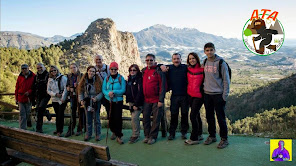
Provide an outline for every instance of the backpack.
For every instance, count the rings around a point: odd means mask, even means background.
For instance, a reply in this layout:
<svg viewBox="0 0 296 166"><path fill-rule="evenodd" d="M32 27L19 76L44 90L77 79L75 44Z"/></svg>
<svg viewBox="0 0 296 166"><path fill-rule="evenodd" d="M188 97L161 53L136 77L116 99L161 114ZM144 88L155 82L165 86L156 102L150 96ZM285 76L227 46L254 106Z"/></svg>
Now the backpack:
<svg viewBox="0 0 296 166"><path fill-rule="evenodd" d="M220 59L219 62L219 77L222 78L221 68L223 67L221 67L223 62L225 62L228 68L229 75L230 81L231 79L232 74L231 69L227 62L222 59ZM206 58L203 64L205 66L207 59L208 58Z"/></svg>
<svg viewBox="0 0 296 166"><path fill-rule="evenodd" d="M166 80L165 88L165 92L168 92L170 90L168 86L168 80L166 75L164 73L164 76ZM154 71L152 75L159 74L160 76L160 72L162 72L160 68L158 66L155 71ZM146 67L142 69L142 75L143 77L146 69Z"/></svg>

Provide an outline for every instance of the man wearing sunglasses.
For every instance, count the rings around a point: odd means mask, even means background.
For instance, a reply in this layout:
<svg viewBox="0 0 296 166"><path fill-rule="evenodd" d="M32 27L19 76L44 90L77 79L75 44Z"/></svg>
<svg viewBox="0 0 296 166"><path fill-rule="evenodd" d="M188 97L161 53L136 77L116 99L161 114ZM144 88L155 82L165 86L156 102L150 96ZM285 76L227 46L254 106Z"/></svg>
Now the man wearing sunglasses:
<svg viewBox="0 0 296 166"><path fill-rule="evenodd" d="M146 67L142 70L143 74L143 87L144 99L143 118L144 132L145 138L143 142L148 144L150 145L155 143L157 139L161 119L163 115L164 110L163 109L165 93L166 93L166 79L164 73L160 70L157 69L157 66L155 60L155 55L151 54L147 54L146 57L146 63L147 67ZM151 121L150 117L152 113L153 115L153 122L151 127Z"/></svg>
<svg viewBox="0 0 296 166"><path fill-rule="evenodd" d="M26 130L27 128L27 121L29 121L31 108L32 106L32 89L34 81L35 75L30 69L29 71L29 67L27 64L23 64L22 66L21 64L21 72L18 77L17 79L15 91L15 98L16 102L19 106L20 115L19 122L19 127Z"/></svg>
<svg viewBox="0 0 296 166"><path fill-rule="evenodd" d="M205 92L204 99L204 104L206 111L206 120L207 118L209 136L204 143L206 145L212 144L212 143L217 141L216 134L215 111L217 117L220 130L220 134L221 140L217 147L217 148L221 149L227 147L228 143L227 137L227 127L225 113L225 107L227 98L229 94L230 78L229 68L226 62L219 56L215 54L215 47L213 43L207 43L204 47L204 51L207 57L204 62L204 94Z"/></svg>

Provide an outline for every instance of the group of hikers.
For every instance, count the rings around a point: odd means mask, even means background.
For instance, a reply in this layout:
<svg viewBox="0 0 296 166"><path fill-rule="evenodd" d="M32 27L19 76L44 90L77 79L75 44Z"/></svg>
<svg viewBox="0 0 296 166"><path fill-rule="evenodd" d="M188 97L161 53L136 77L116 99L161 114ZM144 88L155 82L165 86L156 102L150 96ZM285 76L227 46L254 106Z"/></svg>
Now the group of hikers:
<svg viewBox="0 0 296 166"><path fill-rule="evenodd" d="M101 106L105 107L107 112L108 124L112 133L111 140L116 140L119 144L123 144L122 121L123 98L124 94L131 113L132 134L128 143L134 143L138 141L140 137L140 114L143 113L143 125L145 138L143 142L150 145L155 143L158 137L160 125L164 115L164 101L165 95L168 90L172 90L170 110L171 117L168 140L174 140L178 123L179 110L181 107L181 138L185 140L185 144L190 145L199 144L204 139L202 135L202 122L200 116L200 108L204 103L209 135L204 142L205 146L217 141L216 136L216 131L215 112L219 124L221 140L217 147L221 149L227 147L228 143L227 128L225 114L225 107L229 91L231 72L227 63L219 56L215 52L215 47L213 43L206 43L204 47L204 53L208 56L201 64L198 54L194 52L189 53L187 57L187 65L181 63L181 56L178 52L172 55L172 65L157 64L155 60L155 55L151 54L146 55L146 67L140 70L138 65L134 64L129 67L129 74L126 81L118 72L119 68L117 63L113 62L109 65L103 64L103 57L99 55L94 56L95 66L88 66L86 72L82 74L75 63L70 64L70 73L66 75L62 75L56 66L50 66L49 73L41 62L37 64L37 72L36 76L30 69L26 63L21 66L21 72L17 80L15 92L16 101L19 105L20 115L20 129L26 129L29 121L31 107L33 102L36 101L37 118L36 131L42 133L43 116L46 116L50 121L50 115L46 108L50 98L56 115L56 131L53 132L58 136L62 136L64 124L64 112L67 105L68 98L70 98L71 108L71 118L67 133L63 136L68 137L74 135L78 136L84 133L83 127L86 133L83 140L87 141L90 140L94 129L95 141L101 140L101 129L100 112ZM188 119L189 107L191 107L190 118L192 125L191 137L188 140L186 135L189 128ZM76 115L77 111L79 120L76 134L74 131L76 124ZM162 137L167 137L163 133Z"/></svg>

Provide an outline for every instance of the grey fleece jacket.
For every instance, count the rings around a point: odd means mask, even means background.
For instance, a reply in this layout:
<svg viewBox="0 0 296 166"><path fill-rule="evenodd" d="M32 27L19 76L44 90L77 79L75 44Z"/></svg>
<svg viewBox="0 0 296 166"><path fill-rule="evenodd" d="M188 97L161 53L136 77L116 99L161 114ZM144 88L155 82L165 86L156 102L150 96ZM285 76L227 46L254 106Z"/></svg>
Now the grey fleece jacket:
<svg viewBox="0 0 296 166"><path fill-rule="evenodd" d="M229 94L230 79L227 65L224 61L222 64L221 69L222 78L219 77L219 60L222 59L222 58L215 54L216 57L215 57L214 61L211 61L207 60L205 65L204 68L205 77L204 80L204 90L205 94L222 94L224 101L226 101Z"/></svg>

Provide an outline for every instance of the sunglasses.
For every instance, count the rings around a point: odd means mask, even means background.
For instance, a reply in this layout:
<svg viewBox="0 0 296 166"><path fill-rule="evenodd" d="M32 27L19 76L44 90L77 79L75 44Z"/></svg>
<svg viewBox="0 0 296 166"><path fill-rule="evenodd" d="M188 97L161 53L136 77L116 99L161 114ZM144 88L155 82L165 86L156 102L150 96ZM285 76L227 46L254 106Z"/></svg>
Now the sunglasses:
<svg viewBox="0 0 296 166"><path fill-rule="evenodd" d="M117 71L119 69L109 69L112 71Z"/></svg>
<svg viewBox="0 0 296 166"><path fill-rule="evenodd" d="M215 49L208 49L206 50L204 51L206 52L213 51Z"/></svg>
<svg viewBox="0 0 296 166"><path fill-rule="evenodd" d="M22 68L22 70L27 70L29 68Z"/></svg>
<svg viewBox="0 0 296 166"><path fill-rule="evenodd" d="M131 73L132 71L135 72L138 70L129 70Z"/></svg>
<svg viewBox="0 0 296 166"><path fill-rule="evenodd" d="M147 59L144 61L149 62L150 61L151 62L155 60L152 59Z"/></svg>
<svg viewBox="0 0 296 166"><path fill-rule="evenodd" d="M49 72L56 72L58 70L52 70Z"/></svg>
<svg viewBox="0 0 296 166"><path fill-rule="evenodd" d="M38 67L37 69L42 69L42 67Z"/></svg>

